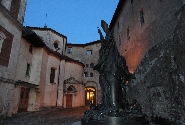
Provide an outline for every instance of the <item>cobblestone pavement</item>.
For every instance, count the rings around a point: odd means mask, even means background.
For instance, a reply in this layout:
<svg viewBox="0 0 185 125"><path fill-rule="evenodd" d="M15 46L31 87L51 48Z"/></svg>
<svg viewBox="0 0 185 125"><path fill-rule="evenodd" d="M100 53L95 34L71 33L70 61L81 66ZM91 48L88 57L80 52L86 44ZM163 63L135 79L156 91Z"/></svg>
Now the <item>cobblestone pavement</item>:
<svg viewBox="0 0 185 125"><path fill-rule="evenodd" d="M2 125L71 125L75 122L80 121L84 116L84 111L89 109L87 108L89 107L78 107L76 108L65 109L63 108L58 108L50 109L45 111L29 112L19 113L5 119L3 121Z"/></svg>

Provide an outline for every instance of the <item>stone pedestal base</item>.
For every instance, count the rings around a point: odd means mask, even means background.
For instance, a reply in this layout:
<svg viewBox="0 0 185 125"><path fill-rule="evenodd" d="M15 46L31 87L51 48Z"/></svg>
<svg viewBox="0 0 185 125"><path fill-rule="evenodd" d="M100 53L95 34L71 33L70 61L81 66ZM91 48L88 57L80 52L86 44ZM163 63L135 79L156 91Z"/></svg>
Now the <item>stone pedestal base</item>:
<svg viewBox="0 0 185 125"><path fill-rule="evenodd" d="M3 122L4 116L3 114L0 114L0 124Z"/></svg>
<svg viewBox="0 0 185 125"><path fill-rule="evenodd" d="M133 118L133 119L129 121L125 121L127 120L123 117L107 117L105 121L100 121L96 120L98 121L93 120L88 122L85 121L85 119L82 119L81 122L82 125L149 125L149 122L147 121L138 121L137 118Z"/></svg>

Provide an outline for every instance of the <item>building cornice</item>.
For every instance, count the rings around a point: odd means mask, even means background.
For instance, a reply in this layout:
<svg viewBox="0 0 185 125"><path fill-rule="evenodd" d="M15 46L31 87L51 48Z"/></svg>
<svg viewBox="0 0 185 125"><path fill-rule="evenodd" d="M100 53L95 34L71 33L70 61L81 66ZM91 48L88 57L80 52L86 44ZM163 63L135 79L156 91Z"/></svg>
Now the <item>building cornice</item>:
<svg viewBox="0 0 185 125"><path fill-rule="evenodd" d="M109 26L109 27L110 32L113 28L117 20L117 19L119 16L126 1L127 0L119 0L119 2L113 16L111 22Z"/></svg>
<svg viewBox="0 0 185 125"><path fill-rule="evenodd" d="M84 47L95 44L101 43L101 41L99 40L91 42L84 44L79 44L67 43L66 46L71 46Z"/></svg>

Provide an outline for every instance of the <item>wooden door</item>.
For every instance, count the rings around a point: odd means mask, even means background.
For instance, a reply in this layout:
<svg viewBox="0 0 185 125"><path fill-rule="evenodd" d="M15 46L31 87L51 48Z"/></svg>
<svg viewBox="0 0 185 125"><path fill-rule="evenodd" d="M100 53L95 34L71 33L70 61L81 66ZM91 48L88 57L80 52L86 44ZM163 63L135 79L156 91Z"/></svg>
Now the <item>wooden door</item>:
<svg viewBox="0 0 185 125"><path fill-rule="evenodd" d="M74 95L70 94L66 94L66 108L72 108L72 96Z"/></svg>
<svg viewBox="0 0 185 125"><path fill-rule="evenodd" d="M21 87L20 100L19 105L18 112L26 112L28 107L29 93L30 89L28 88Z"/></svg>

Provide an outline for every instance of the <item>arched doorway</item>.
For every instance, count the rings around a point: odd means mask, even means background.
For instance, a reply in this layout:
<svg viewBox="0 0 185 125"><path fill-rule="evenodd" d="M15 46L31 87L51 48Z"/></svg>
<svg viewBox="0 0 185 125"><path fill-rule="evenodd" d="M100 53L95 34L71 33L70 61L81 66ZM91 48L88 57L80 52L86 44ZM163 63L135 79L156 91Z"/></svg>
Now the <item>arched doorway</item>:
<svg viewBox="0 0 185 125"><path fill-rule="evenodd" d="M76 92L76 88L72 85L67 88L66 99L66 108L72 108L73 98L74 93Z"/></svg>
<svg viewBox="0 0 185 125"><path fill-rule="evenodd" d="M89 101L93 102L92 103L92 104L96 104L96 89L93 87L86 87L85 90L85 105L89 105Z"/></svg>

